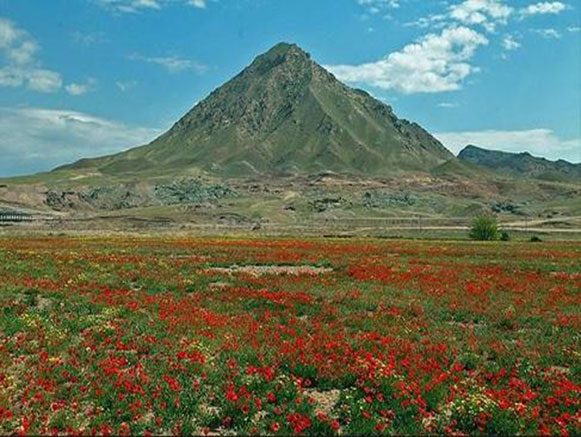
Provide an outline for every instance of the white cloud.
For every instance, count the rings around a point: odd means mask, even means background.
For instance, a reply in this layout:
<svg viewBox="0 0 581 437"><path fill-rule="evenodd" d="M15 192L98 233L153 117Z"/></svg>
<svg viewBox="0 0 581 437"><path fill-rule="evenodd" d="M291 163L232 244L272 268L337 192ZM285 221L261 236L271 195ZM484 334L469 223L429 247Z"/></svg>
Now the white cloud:
<svg viewBox="0 0 581 437"><path fill-rule="evenodd" d="M378 13L382 11L382 9L398 9L401 5L401 0L357 0L357 3L362 6L367 7L371 13Z"/></svg>
<svg viewBox="0 0 581 437"><path fill-rule="evenodd" d="M135 12L145 9L160 9L159 1L153 0L96 0L97 4L104 7L117 12L126 12L124 13Z"/></svg>
<svg viewBox="0 0 581 437"><path fill-rule="evenodd" d="M429 28L440 29L446 27L447 25L446 21L447 17L445 14L434 14L427 17L421 17L411 22L407 22L403 24L406 27L410 27L414 26L422 28Z"/></svg>
<svg viewBox="0 0 581 437"><path fill-rule="evenodd" d="M518 49L521 47L521 43L515 39L516 38L512 35L505 35L502 41L502 46L505 50L509 51L513 51Z"/></svg>
<svg viewBox="0 0 581 437"><path fill-rule="evenodd" d="M207 4L206 1L207 0L189 0L188 4L195 7L200 8L205 8Z"/></svg>
<svg viewBox="0 0 581 437"><path fill-rule="evenodd" d="M440 102L442 103L438 103L437 105L439 108L450 109L458 108L460 106L458 103L448 102Z"/></svg>
<svg viewBox="0 0 581 437"><path fill-rule="evenodd" d="M389 54L383 59L376 62L353 66L349 65L328 66L327 68L341 80L348 82L359 82L385 89L394 89L406 94L419 93L430 93L459 90L465 78L479 70L469 63L479 46L488 44L487 38L475 31L466 27L454 27L443 30L440 34L429 34L421 38L418 42L407 45L402 50Z"/></svg>
<svg viewBox="0 0 581 437"><path fill-rule="evenodd" d="M60 74L53 71L40 69L36 69L31 71L28 75L28 85L29 89L40 92L49 93L57 91L62 87L62 80Z"/></svg>
<svg viewBox="0 0 581 437"><path fill-rule="evenodd" d="M118 152L128 148L147 143L162 132L158 129L135 127L74 111L31 108L0 108L0 167L0 177L47 170L85 157L93 157Z"/></svg>
<svg viewBox="0 0 581 437"><path fill-rule="evenodd" d="M39 62L36 58L39 48L38 43L24 30L20 28L10 21L0 17L0 61L3 65L0 69L0 87L18 87L25 86L29 89L34 91L47 93L58 91L62 86L62 79L59 73L41 67Z"/></svg>
<svg viewBox="0 0 581 437"><path fill-rule="evenodd" d="M459 4L450 6L448 14L448 17L465 25L480 25L489 31L494 31L498 24L506 24L508 19L513 12L513 8L503 4L502 0L467 0Z"/></svg>
<svg viewBox="0 0 581 437"><path fill-rule="evenodd" d="M128 13L134 13L146 10L159 10L163 7L171 3L180 3L200 9L206 8L207 4L207 0L92 0L99 5L115 12Z"/></svg>
<svg viewBox="0 0 581 437"><path fill-rule="evenodd" d="M90 78L83 83L72 83L66 86L65 88L68 93L74 96L80 96L90 92L94 91L97 83L95 79Z"/></svg>
<svg viewBox="0 0 581 437"><path fill-rule="evenodd" d="M571 33L576 33L581 32L581 27L577 26L575 27L568 27L567 30Z"/></svg>
<svg viewBox="0 0 581 437"><path fill-rule="evenodd" d="M506 131L492 130L465 132L451 132L435 133L434 136L453 152L457 153L466 146L470 144L489 149L518 153L527 151L534 155L545 157L549 159L566 159L572 162L581 162L581 138L577 138L565 140L559 137L551 129L533 129L529 130Z"/></svg>
<svg viewBox="0 0 581 437"><path fill-rule="evenodd" d="M538 34L544 38L547 39L560 39L562 36L560 32L555 29L551 28L545 28L543 29L532 29L532 31Z"/></svg>
<svg viewBox="0 0 581 437"><path fill-rule="evenodd" d="M0 87L18 87L22 85L24 81L22 74L18 71L7 68L0 68Z"/></svg>
<svg viewBox="0 0 581 437"><path fill-rule="evenodd" d="M525 8L521 9L520 13L523 16L528 16L544 14L558 14L562 12L567 9L567 5L558 1L553 2L543 2L532 4Z"/></svg>
<svg viewBox="0 0 581 437"><path fill-rule="evenodd" d="M448 6L444 13L434 14L426 17L422 17L412 22L406 23L406 26L417 26L423 28L431 27L436 28L448 27L452 24L470 26L481 26L486 30L493 33L498 25L506 25L509 19L514 12L513 8L503 3L503 0L464 0L463 2Z"/></svg>
<svg viewBox="0 0 581 437"><path fill-rule="evenodd" d="M193 71L200 73L207 71L208 67L205 65L193 60L182 58L178 56L171 56L151 57L134 54L128 58L132 60L136 60L158 65L164 67L170 74L175 74L187 71Z"/></svg>
<svg viewBox="0 0 581 437"><path fill-rule="evenodd" d="M498 25L507 25L512 17L518 16L522 19L532 16L542 14L558 14L568 9L567 5L559 1L535 3L523 8L517 9L505 3L505 0L465 0L459 3L448 6L444 12L420 18L415 21L405 24L408 26L416 26L424 28L438 28L447 27L453 24L459 24L467 26L482 26L487 32L496 32Z"/></svg>
<svg viewBox="0 0 581 437"><path fill-rule="evenodd" d="M78 43L85 46L93 46L109 42L109 40L104 32L86 32L76 31L71 34L74 41Z"/></svg>
<svg viewBox="0 0 581 437"><path fill-rule="evenodd" d="M132 80L134 81L116 81L115 84L120 91L125 92L133 88L137 85L137 81Z"/></svg>

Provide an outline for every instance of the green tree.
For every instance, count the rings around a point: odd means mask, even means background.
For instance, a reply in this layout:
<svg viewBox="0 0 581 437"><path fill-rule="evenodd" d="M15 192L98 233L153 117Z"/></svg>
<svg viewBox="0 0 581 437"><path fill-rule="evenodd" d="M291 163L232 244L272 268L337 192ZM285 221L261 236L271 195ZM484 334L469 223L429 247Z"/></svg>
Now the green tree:
<svg viewBox="0 0 581 437"><path fill-rule="evenodd" d="M492 217L482 216L475 219L472 224L469 235L472 239L476 240L487 241L494 241L498 239L498 229L496 220Z"/></svg>

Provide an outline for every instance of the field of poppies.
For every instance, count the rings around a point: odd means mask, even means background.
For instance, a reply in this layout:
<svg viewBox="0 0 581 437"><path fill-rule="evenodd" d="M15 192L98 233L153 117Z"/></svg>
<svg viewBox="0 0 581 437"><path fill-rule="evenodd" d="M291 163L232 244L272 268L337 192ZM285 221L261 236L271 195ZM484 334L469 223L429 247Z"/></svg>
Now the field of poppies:
<svg viewBox="0 0 581 437"><path fill-rule="evenodd" d="M479 243L450 241L194 239L112 237L104 238L0 238L0 434L287 434L581 434L581 243Z"/></svg>

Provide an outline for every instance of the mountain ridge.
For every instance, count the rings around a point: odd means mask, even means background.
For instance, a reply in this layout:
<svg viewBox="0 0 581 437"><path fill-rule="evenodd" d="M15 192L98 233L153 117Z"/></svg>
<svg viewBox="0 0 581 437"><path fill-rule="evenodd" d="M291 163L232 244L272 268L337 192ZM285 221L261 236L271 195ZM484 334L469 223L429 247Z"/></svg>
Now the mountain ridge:
<svg viewBox="0 0 581 437"><path fill-rule="evenodd" d="M326 171L380 176L409 171L425 172L455 157L440 142L419 125L396 117L392 108L363 91L351 88L341 83L333 75L311 59L310 55L294 44L280 43L258 57L247 67L196 105L167 131L149 144L107 157L82 160L55 170L96 169L105 174L189 171L193 169L220 176L233 177L266 174L307 174Z"/></svg>
<svg viewBox="0 0 581 437"><path fill-rule="evenodd" d="M492 150L483 148L473 145L467 145L458 155L458 159L463 161L493 170L497 172L514 176L524 176L532 178L555 181L581 180L581 163L577 164L561 159L554 161L539 157L533 156L530 152L515 153Z"/></svg>

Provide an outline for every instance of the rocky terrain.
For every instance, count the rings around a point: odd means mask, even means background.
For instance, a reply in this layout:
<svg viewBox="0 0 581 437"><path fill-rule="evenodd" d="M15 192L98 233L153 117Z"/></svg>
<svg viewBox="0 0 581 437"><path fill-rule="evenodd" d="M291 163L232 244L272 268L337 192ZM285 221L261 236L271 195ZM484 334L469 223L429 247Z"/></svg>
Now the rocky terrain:
<svg viewBox="0 0 581 437"><path fill-rule="evenodd" d="M114 156L80 161L56 170L113 175L137 175L142 178L156 175L191 174L205 174L223 177L251 177L257 175L301 175L330 171L343 174L386 176L411 171L427 171L454 157L442 144L417 124L397 118L390 106L375 99L366 92L346 87L296 45L282 43L255 59L250 66L199 103L167 132L150 144Z"/></svg>
<svg viewBox="0 0 581 437"><path fill-rule="evenodd" d="M552 161L543 158L532 156L529 152L519 153L511 153L489 150L470 145L461 151L458 157L460 160L503 173L517 176L555 181L572 181L581 182L581 164L574 164L564 160Z"/></svg>

